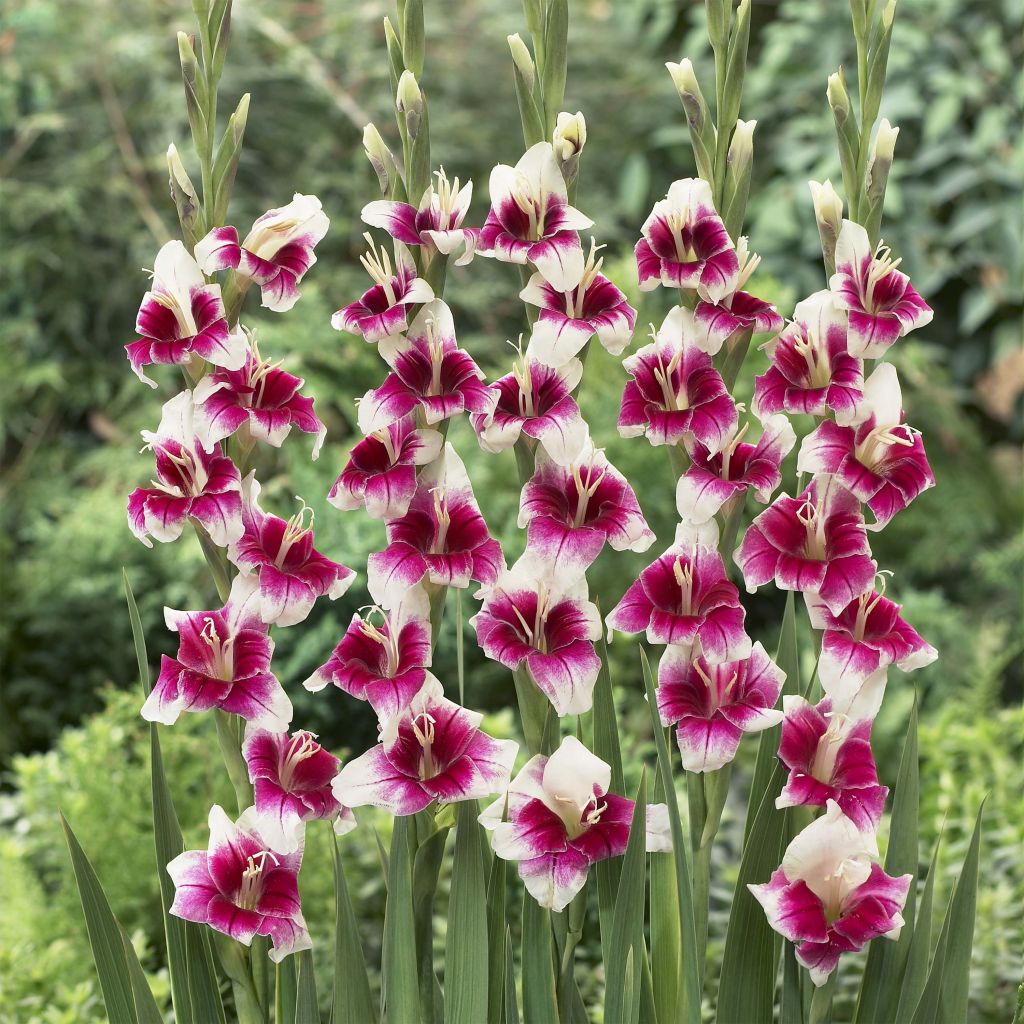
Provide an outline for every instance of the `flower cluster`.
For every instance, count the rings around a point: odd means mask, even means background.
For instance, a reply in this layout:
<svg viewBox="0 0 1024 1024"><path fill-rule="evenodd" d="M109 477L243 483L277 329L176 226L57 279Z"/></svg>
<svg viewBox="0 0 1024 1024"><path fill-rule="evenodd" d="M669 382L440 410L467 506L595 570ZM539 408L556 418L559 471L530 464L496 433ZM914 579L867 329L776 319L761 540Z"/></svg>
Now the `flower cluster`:
<svg viewBox="0 0 1024 1024"><path fill-rule="evenodd" d="M209 850L184 852L167 866L177 890L171 912L188 920L206 923L248 945L256 935L270 937L274 961L310 946L296 888L307 820L330 819L339 835L356 826L351 812L331 791L342 764L306 730L291 731L292 704L272 669L272 629L303 621L319 597L337 598L347 590L355 573L314 549L313 512L304 505L288 519L264 511L259 502L261 488L253 471L246 471L258 441L278 448L294 427L314 436L314 459L326 433L310 399L301 393L304 382L261 354L255 336L226 307L215 274L229 270L228 286L240 297L255 282L268 309L285 312L299 299L298 285L315 260L314 249L328 229L328 220L315 196L296 195L291 204L260 216L242 242L234 226L215 227L189 252L180 241L167 242L156 256L152 287L144 296L136 325L140 337L126 346L133 370L150 385L142 369L150 364L179 364L189 385L165 404L158 429L142 435L155 460L155 479L129 496L127 522L142 543L176 541L191 522L215 571L224 604L219 608L196 611L165 610L167 627L179 635L177 656L163 656L158 678L141 711L145 719L171 726L183 712L219 711L244 722L244 740L238 753L251 785L252 805L233 823L219 806L211 809Z"/></svg>

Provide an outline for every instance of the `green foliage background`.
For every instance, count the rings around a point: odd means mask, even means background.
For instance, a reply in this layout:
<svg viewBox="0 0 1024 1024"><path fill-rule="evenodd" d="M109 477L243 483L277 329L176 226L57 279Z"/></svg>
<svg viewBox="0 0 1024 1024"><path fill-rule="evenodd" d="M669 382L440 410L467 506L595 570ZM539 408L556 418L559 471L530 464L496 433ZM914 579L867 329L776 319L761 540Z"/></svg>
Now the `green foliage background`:
<svg viewBox="0 0 1024 1024"><path fill-rule="evenodd" d="M171 647L159 610L213 601L198 550L187 541L147 552L131 536L123 519L126 493L150 475L136 432L154 424L178 380L168 371L158 394L138 383L122 354L154 252L174 228L163 154L172 139L190 162L173 33L192 26L185 0L9 0L0 7L0 304L2 473L0 765L5 771L0 809L0 1021L85 1021L102 1016L55 817L58 803L74 826L156 977L161 971L138 700L119 570L128 567L154 655ZM923 430L939 483L876 539L879 562L897 570L892 592L943 657L910 679L895 672L876 734L883 777L891 781L914 684L922 697L926 825L933 838L946 815L949 869L983 792L994 790L989 804L972 1011L979 1022L1009 1017L1020 972L1021 841L1021 576L1022 317L1021 116L1024 16L1012 0L901 0L882 112L901 128L883 232L936 311L935 322L895 348L910 421ZM330 433L318 464L300 434L260 464L268 507L283 513L299 493L317 510L318 547L361 572L384 533L364 516L333 511L323 499L355 436L353 399L378 382L382 367L372 348L329 328L330 313L362 291L359 208L378 194L359 142L362 125L372 118L388 135L392 128L381 22L387 3L238 1L222 97L228 110L245 90L253 99L231 219L240 226L297 191L319 194L333 223L296 309L285 316L252 314L264 350L306 378ZM589 125L578 203L594 216L613 279L632 292L631 246L644 213L672 179L693 173L685 125L662 61L692 56L702 78L711 71L700 4L660 0L575 0L566 108L584 110ZM824 283L806 180L839 175L824 78L853 53L845 5L821 0L756 4L743 116L758 119L747 231L764 260L757 284L784 309ZM489 166L518 158L521 142L505 35L523 29L518 5L499 0L427 3L427 90L435 162L477 184L471 219L483 218ZM325 657L366 592L357 585L345 598L278 636L277 669L296 703L298 719L339 752L362 749L374 735L367 709L335 692L308 696L299 683ZM595 350L588 364L582 400L593 431L632 480L660 542L672 533L674 509L664 453L615 437L614 417L623 374L615 361ZM508 367L506 340L521 331L517 277L505 267L477 259L448 289L461 339L491 376ZM209 803L223 783L207 758L203 723L187 722L167 738L182 825L198 843ZM512 560L520 551L512 457L482 458L465 422L451 436L466 458L486 516ZM496 713L512 699L508 673L467 650L467 701ZM381 887L368 832L348 840L350 883L372 909ZM592 572L592 589L609 608L645 558L610 554ZM325 925L331 878L327 850L314 844L304 878ZM749 601L751 630L771 645L782 604L766 591ZM623 642L612 647L626 707L640 699L635 650ZM446 633L435 669L442 680L454 677L454 637ZM658 297L631 295L643 324L662 315ZM645 717L625 716L623 727L638 750L647 740Z"/></svg>

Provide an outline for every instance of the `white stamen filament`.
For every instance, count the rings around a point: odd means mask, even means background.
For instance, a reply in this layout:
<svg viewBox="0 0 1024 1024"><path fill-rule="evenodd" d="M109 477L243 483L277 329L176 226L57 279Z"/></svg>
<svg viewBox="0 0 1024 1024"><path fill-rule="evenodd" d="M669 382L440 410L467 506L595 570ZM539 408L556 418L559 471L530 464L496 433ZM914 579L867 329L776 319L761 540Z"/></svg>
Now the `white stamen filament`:
<svg viewBox="0 0 1024 1024"><path fill-rule="evenodd" d="M686 562L681 557L677 556L673 568L673 574L680 591L680 615L687 616L692 615L693 605L693 568L692 563Z"/></svg>
<svg viewBox="0 0 1024 1024"><path fill-rule="evenodd" d="M819 740L815 755L810 766L810 774L819 781L826 784L830 782L839 750L848 735L848 729L851 722L849 716L836 712L829 712L826 716L830 720L826 731Z"/></svg>
<svg viewBox="0 0 1024 1024"><path fill-rule="evenodd" d="M913 447L915 442L911 429L904 423L894 425L880 425L871 430L861 443L856 446L855 457L860 463L870 470L874 470L889 456L889 448L895 445L906 447ZM903 430L904 434L896 433Z"/></svg>
<svg viewBox="0 0 1024 1024"><path fill-rule="evenodd" d="M190 298L187 304L183 304L177 295L170 291L160 290L153 290L151 294L153 299L160 305L168 309L173 313L181 331L182 337L194 337L198 332L198 327L193 316Z"/></svg>
<svg viewBox="0 0 1024 1024"><path fill-rule="evenodd" d="M396 463L398 454L391 435L390 429L386 427L373 432L370 436L379 441L384 447L388 456L389 462L393 467Z"/></svg>
<svg viewBox="0 0 1024 1024"><path fill-rule="evenodd" d="M214 677L226 681L232 680L234 675L233 662L233 652L234 636L221 640L212 617L205 617L203 627L199 634L209 647Z"/></svg>
<svg viewBox="0 0 1024 1024"><path fill-rule="evenodd" d="M436 524L435 538L431 546L431 553L435 554L444 552L446 544L447 534L451 521L447 505L447 497L440 487L432 489L432 493Z"/></svg>
<svg viewBox="0 0 1024 1024"><path fill-rule="evenodd" d="M670 210L665 217L665 222L673 238L677 260L680 264L694 262L699 258L692 244L687 245L682 236L683 230L688 227L691 217L691 212L688 207Z"/></svg>
<svg viewBox="0 0 1024 1024"><path fill-rule="evenodd" d="M392 677L396 672L399 660L398 637L392 634L386 611L375 605L369 607L366 616L360 619L359 628L363 635L383 646L386 660L385 675ZM381 625L388 624L390 632L385 632L371 621L369 617L374 612L379 612L384 621Z"/></svg>
<svg viewBox="0 0 1024 1024"><path fill-rule="evenodd" d="M457 225L460 211L455 206L460 187L459 177L455 177L450 183L442 166L435 174L437 185L434 191L435 201L431 205L437 216L437 230L447 230Z"/></svg>
<svg viewBox="0 0 1024 1024"><path fill-rule="evenodd" d="M572 319L578 319L582 318L586 294L589 287L593 284L603 265L604 257L598 258L597 253L606 246L602 245L598 246L595 239L591 238L591 247L579 285L574 289L570 289L566 294L566 316Z"/></svg>
<svg viewBox="0 0 1024 1024"><path fill-rule="evenodd" d="M826 555L825 515L823 509L823 502L819 501L817 505L808 499L796 510L796 518L805 527L806 535L804 550L805 557L812 560L820 561L825 559Z"/></svg>
<svg viewBox="0 0 1024 1024"><path fill-rule="evenodd" d="M394 275L390 258L382 245L378 254L372 236L367 232L363 234L369 246L368 252L358 258L368 274L376 284L382 287L387 298L389 306L396 305L397 299L393 284Z"/></svg>
<svg viewBox="0 0 1024 1024"><path fill-rule="evenodd" d="M794 341L793 346L796 353L804 359L807 369L809 386L813 388L819 388L826 387L831 380L832 370L826 349L820 343L813 328L807 327L803 336Z"/></svg>
<svg viewBox="0 0 1024 1024"><path fill-rule="evenodd" d="M419 775L421 780L432 778L437 774L438 767L433 760L432 747L435 737L435 719L425 711L412 717L411 723L413 732L422 749L419 770Z"/></svg>
<svg viewBox="0 0 1024 1024"><path fill-rule="evenodd" d="M527 239L532 240L539 240L543 238L545 229L546 204L545 197L542 192L535 194L530 181L524 174L518 173L510 196L516 204L528 219Z"/></svg>
<svg viewBox="0 0 1024 1024"><path fill-rule="evenodd" d="M306 731L301 731L296 734L285 748L282 759L279 765L279 782L282 789L289 792L295 769L303 761L314 755L321 749L321 745L316 742L316 734Z"/></svg>
<svg viewBox="0 0 1024 1024"><path fill-rule="evenodd" d="M295 497L301 504L300 510L287 521L285 530L280 543L280 547L274 564L280 569L283 565L289 551L291 547L313 529L315 516L314 510L305 504L304 500L299 496ZM308 526L306 524L306 513L310 516Z"/></svg>
<svg viewBox="0 0 1024 1024"><path fill-rule="evenodd" d="M655 342L658 364L652 371L654 378L661 389L666 411L685 411L690 407L685 382L681 379L677 388L673 381L674 375L682 360L682 350L680 349L673 353L668 364L665 366L661 347L658 343L654 327L651 324L651 335Z"/></svg>
<svg viewBox="0 0 1024 1024"><path fill-rule="evenodd" d="M432 318L428 318L425 323L427 347L431 366L431 380L428 395L438 396L442 393L441 386L441 374L444 355L444 339L437 336L434 330L434 322Z"/></svg>
<svg viewBox="0 0 1024 1024"><path fill-rule="evenodd" d="M860 294L863 306L870 314L879 312L875 304L874 291L878 284L899 267L902 262L902 258L894 259L891 255L891 248L885 245L881 239L877 246L865 278L860 284Z"/></svg>
<svg viewBox="0 0 1024 1024"><path fill-rule="evenodd" d="M749 430L750 424L748 420L741 429L739 429L730 442L723 451L722 458L722 462L721 479L728 481L730 478L730 468L731 460L743 438Z"/></svg>
<svg viewBox="0 0 1024 1024"><path fill-rule="evenodd" d="M268 857L277 865L281 863L271 850L262 850L247 858L247 866L243 871L239 890L235 902L238 907L245 910L255 910L262 893L264 868Z"/></svg>
<svg viewBox="0 0 1024 1024"><path fill-rule="evenodd" d="M580 527L585 523L590 499L594 496L608 472L608 465L603 466L595 478L594 468L596 459L602 450L593 450L590 454L588 461L584 466L577 464L572 466L572 477L576 486L577 496L577 502L573 522L573 527ZM582 470L586 472L586 483L584 483Z"/></svg>

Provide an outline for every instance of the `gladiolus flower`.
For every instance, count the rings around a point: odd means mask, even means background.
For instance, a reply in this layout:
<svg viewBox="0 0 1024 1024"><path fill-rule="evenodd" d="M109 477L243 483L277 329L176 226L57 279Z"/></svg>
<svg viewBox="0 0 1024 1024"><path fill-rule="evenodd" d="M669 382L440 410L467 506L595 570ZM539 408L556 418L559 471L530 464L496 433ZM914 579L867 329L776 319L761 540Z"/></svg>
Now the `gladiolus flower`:
<svg viewBox="0 0 1024 1024"><path fill-rule="evenodd" d="M750 424L737 431L719 453L712 455L702 443L692 441L688 448L691 464L678 482L676 493L677 510L682 520L697 524L707 522L724 509L727 516L749 488L753 489L758 503L767 504L781 480L781 464L795 443L794 430L785 416L777 415L768 418L763 425L762 435L756 444L742 442Z"/></svg>
<svg viewBox="0 0 1024 1024"><path fill-rule="evenodd" d="M497 741L478 729L483 716L445 699L440 682L428 674L425 684L405 709L384 721L379 744L346 764L333 783L335 797L347 807L378 806L400 816L415 814L436 801L441 804L481 798L501 791L507 786L519 744L512 740Z"/></svg>
<svg viewBox="0 0 1024 1024"><path fill-rule="evenodd" d="M248 808L234 824L220 806L214 805L209 814L210 837L208 851L184 851L166 866L177 890L169 913L184 920L207 925L246 945L257 935L270 937L272 945L268 955L276 964L292 953L311 948L312 944L301 910L297 879L303 853L301 840L296 851L286 854L275 851L261 833L256 808Z"/></svg>
<svg viewBox="0 0 1024 1024"><path fill-rule="evenodd" d="M796 305L793 322L775 338L764 345L772 364L766 373L755 378L753 412L761 419L779 412L800 413L819 416L833 414L838 423L851 423L855 417L863 394L863 369L861 361L847 351L847 319L831 292L821 290Z"/></svg>
<svg viewBox="0 0 1024 1024"><path fill-rule="evenodd" d="M636 318L636 310L627 303L625 295L601 272L603 258L597 258L598 247L592 239L590 252L578 285L563 291L548 283L540 273L534 274L520 294L522 300L541 309L526 352L546 365L558 367L577 355L592 336L597 335L599 341L610 354L618 356L630 342Z"/></svg>
<svg viewBox="0 0 1024 1024"><path fill-rule="evenodd" d="M493 832L492 844L495 855L518 864L518 872L527 889L542 907L562 911L583 887L591 864L623 854L627 848L635 801L609 792L610 767L584 747L574 736L568 736L550 757L537 755L530 759L504 794L478 817L482 825ZM667 806L659 804L646 807L646 847L649 852L671 851Z"/></svg>
<svg viewBox="0 0 1024 1024"><path fill-rule="evenodd" d="M464 251L455 262L456 266L466 265L473 259L481 229L461 227L470 205L473 187L471 180L461 187L458 176L450 183L443 168L435 173L438 185L428 185L417 208L407 203L382 200L372 202L363 208L361 216L366 224L386 230L392 238L407 245L422 246L447 256L457 252L460 248Z"/></svg>
<svg viewBox="0 0 1024 1024"><path fill-rule="evenodd" d="M416 490L405 515L387 523L388 547L382 552L371 554L368 560L368 587L375 601L385 608L392 608L405 591L427 577L432 585L466 588L472 579L488 587L505 566L500 544L491 537L476 501L464 465L452 446L448 443L443 456L420 473Z"/></svg>
<svg viewBox="0 0 1024 1024"><path fill-rule="evenodd" d="M656 539L644 518L634 492L626 479L588 439L582 450L566 465L561 465L542 449L536 453L534 474L522 489L518 526L527 529L527 547L543 559L574 574L582 573L599 555L606 541L616 550L646 551Z"/></svg>
<svg viewBox="0 0 1024 1024"><path fill-rule="evenodd" d="M243 529L240 474L234 463L215 444L207 451L196 434L191 392L180 393L163 406L161 420L156 432L142 431L142 436L154 453L157 478L149 488L136 488L129 497L127 509L129 526L138 539L148 547L152 546L149 537L165 543L179 539L188 519L192 519L208 534L214 544L222 547L240 538Z"/></svg>
<svg viewBox="0 0 1024 1024"><path fill-rule="evenodd" d="M736 248L738 268L734 289L714 301L703 285L697 287L701 298L694 311L695 321L705 329L711 344L710 348L711 354L715 354L729 337L740 331L749 330L754 334L779 331L783 328L783 319L772 304L741 290L760 264L760 257L748 252L748 243L746 237L740 237Z"/></svg>
<svg viewBox="0 0 1024 1024"><path fill-rule="evenodd" d="M870 675L893 664L905 673L932 663L939 654L900 615L900 606L884 596L884 575L880 574L881 590L870 589L855 598L839 614L834 614L813 595L807 595L807 605L811 626L824 630L818 673L826 692L837 698L848 696Z"/></svg>
<svg viewBox="0 0 1024 1024"><path fill-rule="evenodd" d="M218 370L203 377L193 391L197 430L209 452L218 443L246 425L250 437L279 448L294 426L304 432L315 435L312 459L317 459L327 430L313 410L313 399L299 395L305 380L280 369L281 364L260 358L254 335L249 334L250 350L241 370Z"/></svg>
<svg viewBox="0 0 1024 1024"><path fill-rule="evenodd" d="M601 620L597 607L589 601L586 579L578 578L567 586L554 574L553 567L528 553L486 590L481 610L469 622L475 628L479 644L486 656L515 671L522 667L551 703L559 717L588 711L592 705L592 692L602 664L593 644L601 636Z"/></svg>
<svg viewBox="0 0 1024 1024"><path fill-rule="evenodd" d="M858 698L838 706L828 695L815 706L796 694L783 697L784 716L778 757L789 770L788 781L775 803L778 808L793 806L825 806L828 801L835 801L844 813L862 829L875 829L880 821L888 790L878 784L877 771L870 744L870 737L873 721L868 712L877 712L885 682L884 670L864 684Z"/></svg>
<svg viewBox="0 0 1024 1024"><path fill-rule="evenodd" d="M879 530L923 491L935 485L920 434L904 423L901 391L895 366L886 363L878 365L865 383L859 423L855 426L840 426L827 420L803 440L798 460L798 472L831 474L871 510L875 520L867 529Z"/></svg>
<svg viewBox="0 0 1024 1024"><path fill-rule="evenodd" d="M721 556L716 551L697 544L675 544L642 571L607 618L607 627L627 633L645 632L649 643L691 646L699 641L701 653L709 663L746 659L751 651L751 642L743 630L745 614L736 588L728 579Z"/></svg>
<svg viewBox="0 0 1024 1024"><path fill-rule="evenodd" d="M303 621L308 615L316 599L326 594L333 601L344 594L354 579L355 573L350 569L323 556L313 548L313 511L305 505L287 521L264 512L257 503L261 486L251 473L243 483L243 535L227 549L230 560L246 575L257 572L261 615L264 622L287 626Z"/></svg>
<svg viewBox="0 0 1024 1024"><path fill-rule="evenodd" d="M842 953L860 950L869 940L881 936L897 940L904 922L901 914L912 878L910 874L892 878L877 864L878 852L873 831L861 831L832 800L828 802L826 814L816 819L791 841L779 867L768 883L747 886L764 909L772 928L796 944L796 959L809 970L812 983L821 987L837 964Z"/></svg>
<svg viewBox="0 0 1024 1024"><path fill-rule="evenodd" d="M249 780L254 785L254 800L261 833L277 853L293 853L302 843L304 822L316 819L332 820L336 835L345 835L357 826L354 815L334 798L331 785L341 766L340 761L316 742L316 735L302 729L289 736L287 732L274 732L261 729L248 729L241 751L247 764Z"/></svg>
<svg viewBox="0 0 1024 1024"><path fill-rule="evenodd" d="M254 580L238 575L233 582L228 601L222 609L205 611L177 611L166 607L165 618L168 629L180 634L177 657L162 656L159 676L141 711L143 719L172 725L182 712L199 712L217 708L269 729L282 731L287 729L292 717L292 705L270 668L274 645L259 614L259 598Z"/></svg>
<svg viewBox="0 0 1024 1024"><path fill-rule="evenodd" d="M237 229L230 226L214 228L195 247L196 259L206 274L230 268L261 287L261 306L279 312L290 310L299 298L298 284L316 260L314 249L328 231L329 221L317 196L295 194L291 203L280 209L272 209L257 219L241 244Z"/></svg>
<svg viewBox="0 0 1024 1024"><path fill-rule="evenodd" d="M416 427L415 417L410 416L372 433L352 447L348 461L327 496L328 503L343 511L353 510L364 506L368 515L377 519L391 519L405 516L416 488L416 466L425 465L437 459L444 443L442 436L437 430Z"/></svg>
<svg viewBox="0 0 1024 1024"><path fill-rule="evenodd" d="M335 312L330 320L333 328L362 336L366 342L373 343L395 338L408 328L408 312L413 305L429 302L435 297L431 288L424 279L417 277L415 263L405 245L396 241L394 248L395 256L394 270L384 247L377 251L371 236L367 232L364 236L369 245L369 251L359 260L375 283L358 300Z"/></svg>
<svg viewBox="0 0 1024 1024"><path fill-rule="evenodd" d="M379 389L368 392L359 402L358 426L365 434L371 434L421 408L425 424L432 425L466 410L486 417L493 411L498 395L484 384L484 375L467 351L458 347L451 310L443 301L436 299L422 307L406 337L381 345L381 352L393 369Z"/></svg>
<svg viewBox="0 0 1024 1024"><path fill-rule="evenodd" d="M565 181L550 143L541 141L529 149L514 167L498 164L491 172L489 185L491 208L481 231L480 254L517 264L532 263L550 284L559 291L569 291L580 283L584 268L582 248L577 232L591 227L593 222L568 203Z"/></svg>
<svg viewBox="0 0 1024 1024"><path fill-rule="evenodd" d="M737 426L736 407L707 350L707 338L702 328L698 328L690 311L677 305L668 315L651 342L624 361L623 365L632 378L625 384L618 422L618 433L624 437L645 435L652 445L677 444L689 436L705 445L710 452L718 452Z"/></svg>
<svg viewBox="0 0 1024 1024"><path fill-rule="evenodd" d="M656 203L642 226L642 237L635 247L640 289L647 292L661 285L670 288L702 289L702 298L716 304L736 290L739 271L739 264L735 248L714 206L710 186L702 179L687 178L673 182L665 199Z"/></svg>
<svg viewBox="0 0 1024 1024"><path fill-rule="evenodd" d="M422 686L431 662L431 631L428 597L422 585L407 589L393 608L386 612L375 606L354 615L346 632L326 664L317 669L303 685L315 693L331 683L355 698L368 701L382 720L406 706Z"/></svg>
<svg viewBox="0 0 1024 1024"><path fill-rule="evenodd" d="M564 464L576 456L587 439L588 431L572 394L582 379L583 366L578 359L572 359L558 368L549 367L521 353L512 372L494 382L490 387L499 394L494 410L489 416L471 415L470 420L483 450L493 453L512 447L523 434L540 444L557 463Z"/></svg>
<svg viewBox="0 0 1024 1024"><path fill-rule="evenodd" d="M662 725L675 725L683 768L688 771L707 772L718 770L735 757L744 733L761 731L778 724L784 715L774 708L787 675L770 659L760 642L754 644L748 658L711 665L689 648L672 645L666 648L658 668L657 702Z"/></svg>
<svg viewBox="0 0 1024 1024"><path fill-rule="evenodd" d="M907 275L898 270L901 260L892 258L890 250L881 241L873 252L865 227L845 219L837 239L835 254L836 272L829 281L838 305L848 311L849 321L848 349L851 355L860 358L880 358L897 339L914 329L931 323L933 312L913 287Z"/></svg>
<svg viewBox="0 0 1024 1024"><path fill-rule="evenodd" d="M743 574L748 592L753 593L760 585L773 579L779 589L816 593L833 613L838 614L854 598L870 586L876 572L857 499L830 479L819 477L798 497L781 494L771 506L753 520L734 556Z"/></svg>
<svg viewBox="0 0 1024 1024"><path fill-rule="evenodd" d="M180 240L166 242L156 256L151 289L145 294L137 316L136 330L141 337L125 346L133 370L142 381L155 388L157 384L141 371L148 364L184 364L198 358L229 369L239 369L245 361L247 345L244 336L230 333L219 285L207 283L198 265Z"/></svg>

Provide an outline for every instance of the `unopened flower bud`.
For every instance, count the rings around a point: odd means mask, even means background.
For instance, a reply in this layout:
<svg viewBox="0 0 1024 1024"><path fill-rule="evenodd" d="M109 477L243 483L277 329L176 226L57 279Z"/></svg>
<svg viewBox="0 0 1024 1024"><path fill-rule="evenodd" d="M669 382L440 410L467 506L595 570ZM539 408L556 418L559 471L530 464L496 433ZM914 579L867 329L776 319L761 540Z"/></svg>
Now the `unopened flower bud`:
<svg viewBox="0 0 1024 1024"><path fill-rule="evenodd" d="M728 162L731 167L739 168L750 163L752 159L752 140L757 121L753 120L748 121L738 120L730 144L728 152Z"/></svg>
<svg viewBox="0 0 1024 1024"><path fill-rule="evenodd" d="M371 122L363 128L363 145L367 156L377 176L382 193L386 194L390 186L390 169L395 165L394 158L375 125Z"/></svg>
<svg viewBox="0 0 1024 1024"><path fill-rule="evenodd" d="M843 214L843 203L829 179L822 183L811 181L807 182L811 192L815 215L824 256L829 264L833 263L836 242L842 224Z"/></svg>
<svg viewBox="0 0 1024 1024"><path fill-rule="evenodd" d="M680 63L667 62L666 65L685 111L689 123L692 128L698 131L702 130L706 107L701 90L693 69L692 63L688 58L684 58Z"/></svg>
<svg viewBox="0 0 1024 1024"><path fill-rule="evenodd" d="M166 155L169 173L169 191L178 213L183 230L187 233L191 231L196 219L199 204L196 190L181 160L173 142L168 148Z"/></svg>
<svg viewBox="0 0 1024 1024"><path fill-rule="evenodd" d="M848 118L851 112L850 99L841 71L828 76L827 93L828 102L833 111L837 124L843 124Z"/></svg>
<svg viewBox="0 0 1024 1024"><path fill-rule="evenodd" d="M507 37L507 41L515 64L529 91L533 90L535 82L535 66L528 48L517 32Z"/></svg>
<svg viewBox="0 0 1024 1024"><path fill-rule="evenodd" d="M414 139L418 134L419 127L424 105L422 93L414 75L410 71L406 70L399 79L396 96L396 101L398 112L404 115L409 136Z"/></svg>
<svg viewBox="0 0 1024 1024"><path fill-rule="evenodd" d="M564 162L579 154L583 149L587 139L587 131L584 115L578 111L575 115L563 111L558 114L552 140L555 151L560 161Z"/></svg>
<svg viewBox="0 0 1024 1024"><path fill-rule="evenodd" d="M890 31L894 20L897 0L890 0L882 10L881 19L883 30L886 32Z"/></svg>
<svg viewBox="0 0 1024 1024"><path fill-rule="evenodd" d="M899 129L892 126L887 119L882 119L878 128L867 171L866 193L872 207L882 201L894 156L894 149Z"/></svg>

